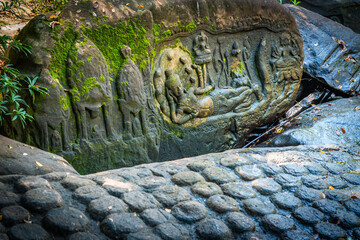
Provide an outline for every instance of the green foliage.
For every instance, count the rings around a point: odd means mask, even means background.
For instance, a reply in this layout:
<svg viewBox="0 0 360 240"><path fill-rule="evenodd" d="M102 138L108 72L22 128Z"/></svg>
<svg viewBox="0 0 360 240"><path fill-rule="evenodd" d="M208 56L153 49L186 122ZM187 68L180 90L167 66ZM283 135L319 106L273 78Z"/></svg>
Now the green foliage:
<svg viewBox="0 0 360 240"><path fill-rule="evenodd" d="M301 1L294 0L290 0L286 2L291 2L292 4L297 5L301 3ZM279 0L279 3L282 4L284 3L283 0Z"/></svg>
<svg viewBox="0 0 360 240"><path fill-rule="evenodd" d="M25 4L24 0L13 0L11 1L0 1L0 16L3 15L9 14L17 17L20 18L19 13L24 10L22 7L23 4Z"/></svg>
<svg viewBox="0 0 360 240"><path fill-rule="evenodd" d="M90 39L99 49L105 58L107 64L110 68L110 72L115 73L119 71L125 64L125 60L119 51L126 45L131 48L131 60L139 65L139 68L142 72L149 63L149 55L148 50L151 46L146 36L146 31L137 20L133 20L131 21L119 23L114 26L112 26L105 24L93 29L84 26L80 28L81 33Z"/></svg>
<svg viewBox="0 0 360 240"><path fill-rule="evenodd" d="M62 10L67 3L71 1L69 0L33 0L29 2L33 4L33 8L32 11L37 14L43 13L46 12L56 12Z"/></svg>
<svg viewBox="0 0 360 240"><path fill-rule="evenodd" d="M31 48L17 40L15 40L6 35L2 35L0 38L0 124L2 124L6 116L10 117L11 121L19 120L22 126L25 127L27 121L33 120L33 117L27 112L26 108L29 106L21 96L28 94L32 99L34 103L36 94L44 95L49 93L47 89L36 84L38 77L32 79L27 76L22 76L18 70L8 63L7 53L11 49L26 55L31 54ZM0 15L10 14L19 17L18 14L21 9L22 11L22 5L25 2L21 0L17 0L9 2L0 1Z"/></svg>

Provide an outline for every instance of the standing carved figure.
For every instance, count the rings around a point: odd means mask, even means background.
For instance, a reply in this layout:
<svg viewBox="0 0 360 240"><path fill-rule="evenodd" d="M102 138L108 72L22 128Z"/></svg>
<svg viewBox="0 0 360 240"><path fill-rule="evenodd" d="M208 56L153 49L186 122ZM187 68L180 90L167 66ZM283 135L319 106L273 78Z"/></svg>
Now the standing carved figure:
<svg viewBox="0 0 360 240"><path fill-rule="evenodd" d="M121 51L121 53L126 60L126 62L117 80L117 85L116 87L119 98L118 103L124 119L124 123L125 139L131 139L133 132L133 120L139 116L143 134L148 134L148 126L146 116L146 94L144 90L144 84L142 75L139 69L130 58L131 54L131 47L125 46Z"/></svg>
<svg viewBox="0 0 360 240"><path fill-rule="evenodd" d="M67 151L71 150L68 128L69 114L69 108L67 104L66 97L65 93L60 83L54 79L52 77L50 73L47 69L42 69L38 79L37 84L50 90L49 95L38 101L34 106L36 114L37 123L39 127L41 135L40 146L42 149L49 150L49 148L53 150L60 151L66 150Z"/></svg>
<svg viewBox="0 0 360 240"><path fill-rule="evenodd" d="M196 64L198 64L202 66L202 71L203 73L201 78L200 79L200 87L204 88L206 86L207 78L207 72L206 65L211 62L212 59L211 52L208 42L208 38L203 31L199 34L199 35L194 38L193 46L193 50L195 57L193 60Z"/></svg>
<svg viewBox="0 0 360 240"><path fill-rule="evenodd" d="M73 108L76 118L77 129L78 129L80 139L88 140L90 131L93 131L94 134L99 134L98 129L105 129L106 133L106 137L113 137L113 130L111 122L111 115L109 106L106 103L112 100L111 86L109 80L109 75L107 66L104 58L99 49L95 47L88 47L95 45L87 39L88 46L83 46L78 41L75 45L77 52L77 58L75 62L71 57L68 59L67 74L68 85L69 85L73 103ZM96 125L90 126L90 122L96 122ZM92 59L88 59L90 55Z"/></svg>

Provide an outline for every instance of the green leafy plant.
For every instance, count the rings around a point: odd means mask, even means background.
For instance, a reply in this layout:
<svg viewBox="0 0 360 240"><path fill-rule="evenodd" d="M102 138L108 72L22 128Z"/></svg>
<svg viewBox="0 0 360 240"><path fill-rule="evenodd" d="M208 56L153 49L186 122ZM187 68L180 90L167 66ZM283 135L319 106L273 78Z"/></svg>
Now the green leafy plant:
<svg viewBox="0 0 360 240"><path fill-rule="evenodd" d="M290 0L291 3L295 5L297 5L301 3L301 1L294 0ZM279 0L279 3L282 4L284 3L283 0ZM288 0L287 2L289 2Z"/></svg>
<svg viewBox="0 0 360 240"><path fill-rule="evenodd" d="M19 13L24 10L22 7L23 4L25 4L24 0L12 0L11 2L7 1L0 1L0 15L4 15L8 14L13 15L17 17L19 17Z"/></svg>
<svg viewBox="0 0 360 240"><path fill-rule="evenodd" d="M7 56L8 51L12 49L20 53L27 55L31 54L31 48L17 40L15 40L5 34L0 37L0 124L2 124L7 115L12 121L19 120L23 128L25 127L27 121L31 121L33 118L26 110L29 106L22 97L27 93L32 97L33 103L35 100L36 94L48 94L48 90L46 88L36 85L38 77L32 79L27 76L22 76L18 69L14 68L12 64L8 64L9 60ZM13 1L10 3L0 1L0 15L11 14L18 17L13 8L21 8L22 1Z"/></svg>

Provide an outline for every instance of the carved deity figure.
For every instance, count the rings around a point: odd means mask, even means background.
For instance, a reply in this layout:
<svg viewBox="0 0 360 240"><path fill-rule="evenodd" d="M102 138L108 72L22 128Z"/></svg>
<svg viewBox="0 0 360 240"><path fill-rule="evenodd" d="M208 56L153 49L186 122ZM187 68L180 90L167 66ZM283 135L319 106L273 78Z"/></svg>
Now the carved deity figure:
<svg viewBox="0 0 360 240"><path fill-rule="evenodd" d="M148 126L146 118L146 94L144 90L144 84L142 75L139 69L130 58L131 54L131 47L125 46L121 51L121 53L126 60L126 62L117 80L117 84L116 88L119 96L119 106L124 118L124 124L125 138L130 140L133 132L133 128L132 126L134 118L139 117L143 134L148 133Z"/></svg>
<svg viewBox="0 0 360 240"><path fill-rule="evenodd" d="M173 122L178 124L182 124L196 117L203 118L207 117L211 115L213 111L213 102L211 98L207 96L199 99L196 95L200 96L212 90L213 88L212 86L208 86L204 88L198 87L195 86L195 78L190 78L192 86L187 90L185 89L181 80L178 74L174 74L172 69L165 69L166 80L165 84L166 88L166 94L170 107L170 117Z"/></svg>
<svg viewBox="0 0 360 240"><path fill-rule="evenodd" d="M72 96L73 108L75 114L77 127L80 139L87 140L91 137L97 136L101 137L102 134L97 129L105 129L106 133L106 137L112 138L114 135L111 120L111 109L106 103L112 101L112 94L108 70L105 60L101 53L97 48L84 46L78 41L75 45L77 49L77 61L75 61L69 57L67 64L67 76L68 84L71 89L70 92ZM92 55L92 61L87 61L89 55ZM87 41L90 46L95 45L88 40ZM78 69L74 72L72 69ZM84 64L77 65L82 62Z"/></svg>
<svg viewBox="0 0 360 240"><path fill-rule="evenodd" d="M193 46L193 50L195 57L193 60L196 64L198 64L202 66L202 73L203 71L202 77L200 80L200 87L204 88L206 86L207 78L207 73L206 64L210 63L212 59L211 51L208 42L208 38L203 31L199 34L199 35L194 38Z"/></svg>
<svg viewBox="0 0 360 240"><path fill-rule="evenodd" d="M301 60L297 50L297 46L295 42L288 33L283 33L280 38L280 46L274 46L272 52L272 58L270 62L274 71L276 71L274 82L276 81L280 83L284 80L292 80L290 79L296 80L300 79L300 73L296 70L298 65Z"/></svg>

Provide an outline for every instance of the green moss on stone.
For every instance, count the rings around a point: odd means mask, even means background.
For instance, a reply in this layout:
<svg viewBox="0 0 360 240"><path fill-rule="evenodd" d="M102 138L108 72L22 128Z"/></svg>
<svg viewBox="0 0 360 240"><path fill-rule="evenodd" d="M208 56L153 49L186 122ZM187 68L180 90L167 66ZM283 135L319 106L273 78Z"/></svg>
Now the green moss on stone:
<svg viewBox="0 0 360 240"><path fill-rule="evenodd" d="M117 23L115 26L112 26L105 24L92 29L84 26L80 28L81 32L86 36L97 46L104 56L111 73L117 73L123 66L126 60L121 55L120 50L127 44L132 50L131 60L139 65L139 69L143 71L149 63L149 58L148 50L151 46L146 36L146 30L136 21Z"/></svg>

